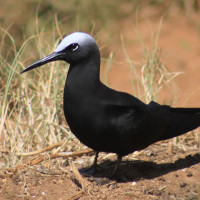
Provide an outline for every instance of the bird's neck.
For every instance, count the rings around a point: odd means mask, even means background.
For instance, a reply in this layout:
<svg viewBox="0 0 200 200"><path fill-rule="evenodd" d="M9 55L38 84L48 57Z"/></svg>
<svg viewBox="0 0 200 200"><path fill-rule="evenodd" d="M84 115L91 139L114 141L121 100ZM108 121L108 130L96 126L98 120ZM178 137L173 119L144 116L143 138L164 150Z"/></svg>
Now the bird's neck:
<svg viewBox="0 0 200 200"><path fill-rule="evenodd" d="M100 56L95 57L92 57L92 59L86 60L80 63L75 64L71 64L69 70L66 81L65 88L66 91L64 92L69 92L70 90L70 93L79 92L79 93L84 91L85 93L90 92L96 88L100 83L100 79L99 75L100 71Z"/></svg>

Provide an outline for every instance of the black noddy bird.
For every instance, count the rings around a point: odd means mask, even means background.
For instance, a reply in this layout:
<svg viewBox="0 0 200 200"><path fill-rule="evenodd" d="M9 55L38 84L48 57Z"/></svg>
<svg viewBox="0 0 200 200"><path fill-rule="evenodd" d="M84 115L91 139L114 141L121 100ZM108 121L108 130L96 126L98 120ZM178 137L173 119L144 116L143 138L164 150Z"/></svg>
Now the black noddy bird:
<svg viewBox="0 0 200 200"><path fill-rule="evenodd" d="M165 105L161 105L153 101L148 104L146 104L130 94L113 90L102 83L99 76L100 70L100 51L95 41L91 35L81 32L74 32L64 38L53 53L36 62L24 69L21 74L50 62L59 60L66 61L70 65L64 89L64 96L63 105L65 118L72 132L82 143L96 151L96 155L92 167L97 167L98 152L111 152L117 154L118 160L113 173L115 173L121 161L122 157L137 150L143 149L156 142L178 136L194 129L200 126L200 108L175 108Z"/></svg>

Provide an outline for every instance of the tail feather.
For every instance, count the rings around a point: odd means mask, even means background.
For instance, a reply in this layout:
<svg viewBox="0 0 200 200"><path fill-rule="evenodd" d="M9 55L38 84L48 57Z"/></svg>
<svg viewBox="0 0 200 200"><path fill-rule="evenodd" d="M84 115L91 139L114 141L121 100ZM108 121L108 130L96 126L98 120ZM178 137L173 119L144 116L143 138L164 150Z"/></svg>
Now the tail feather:
<svg viewBox="0 0 200 200"><path fill-rule="evenodd" d="M195 129L199 126L200 126L200 108L170 108L169 113L168 112L169 116L167 118L168 122L167 123L167 128L164 135L160 138L159 137L159 141L161 140L173 138Z"/></svg>
<svg viewBox="0 0 200 200"><path fill-rule="evenodd" d="M170 112L172 113L183 114L189 114L200 115L200 108L170 108Z"/></svg>

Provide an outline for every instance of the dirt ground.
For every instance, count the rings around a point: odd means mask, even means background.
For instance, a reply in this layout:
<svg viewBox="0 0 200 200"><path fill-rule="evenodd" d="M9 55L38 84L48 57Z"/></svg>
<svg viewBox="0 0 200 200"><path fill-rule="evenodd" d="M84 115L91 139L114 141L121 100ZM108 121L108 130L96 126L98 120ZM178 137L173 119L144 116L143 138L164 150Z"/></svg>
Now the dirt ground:
<svg viewBox="0 0 200 200"><path fill-rule="evenodd" d="M179 147L173 147L170 152L171 146L167 141L152 145L148 148L141 152L137 152L128 156L125 156L115 177L109 177L116 163L116 157L112 154L108 154L102 153L99 159L100 167L94 176L84 176L75 171L78 167L80 169L91 165L94 156L90 155L85 155L75 159L72 166L72 160L70 163L65 161L60 162L46 161L33 166L26 166L12 174L6 174L2 172L0 175L0 199L64 199L111 199L159 199L182 199L195 200L200 199L200 156L198 148L192 149L198 144L190 141L186 145L187 151ZM77 168L74 169L74 164Z"/></svg>
<svg viewBox="0 0 200 200"><path fill-rule="evenodd" d="M136 199L153 200L158 199L187 200L196 200L200 199L200 170L199 133L195 132L179 137L179 143L174 139L154 144L140 152L136 152L124 157L115 178L109 178L116 162L116 155L101 153L99 161L101 167L95 175L91 176L86 176L80 175L76 170L90 165L94 157L94 154L85 155L75 158L69 162L61 158L53 160L47 160L32 166L25 166L13 173L2 171L0 173L0 199L38 199L56 199L61 200L68 199L79 199L83 200L90 199L117 199L121 200ZM185 72L175 80L177 88L176 92L177 100L176 106L200 106L200 94L199 90L200 76L200 36L199 29L200 23L199 16L194 15L186 16L175 10L164 19L160 35L159 46L164 52L168 54L165 64L171 71L180 71ZM119 64L125 60L122 51L117 51L121 46L120 39L118 44L110 42L112 49L116 54L116 60L115 67L112 67L109 73L109 85L116 89L132 93L130 70L128 64ZM150 41L149 36L149 23L153 31L157 31L159 20L152 17L150 21L144 20L139 23L137 28L140 30L146 42ZM143 50L141 46L133 41L127 44L127 48L130 57L138 61L142 54ZM127 42L131 38L137 39L133 30L134 24L131 19L123 24L121 33ZM166 101L168 94L163 93L160 99L161 103Z"/></svg>

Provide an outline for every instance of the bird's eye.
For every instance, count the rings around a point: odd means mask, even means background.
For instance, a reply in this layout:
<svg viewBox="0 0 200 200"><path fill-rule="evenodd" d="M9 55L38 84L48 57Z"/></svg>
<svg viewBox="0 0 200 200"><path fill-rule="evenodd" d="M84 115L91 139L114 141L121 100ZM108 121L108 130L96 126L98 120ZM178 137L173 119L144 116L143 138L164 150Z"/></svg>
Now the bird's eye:
<svg viewBox="0 0 200 200"><path fill-rule="evenodd" d="M76 51L79 47L79 45L75 43L71 44L68 48L69 50L73 52L74 51Z"/></svg>

